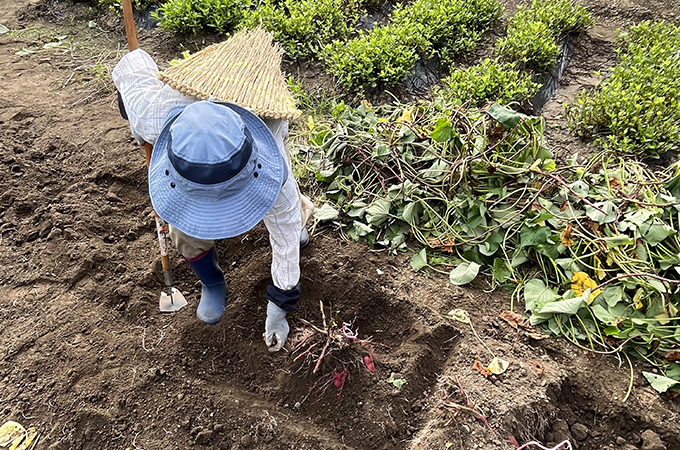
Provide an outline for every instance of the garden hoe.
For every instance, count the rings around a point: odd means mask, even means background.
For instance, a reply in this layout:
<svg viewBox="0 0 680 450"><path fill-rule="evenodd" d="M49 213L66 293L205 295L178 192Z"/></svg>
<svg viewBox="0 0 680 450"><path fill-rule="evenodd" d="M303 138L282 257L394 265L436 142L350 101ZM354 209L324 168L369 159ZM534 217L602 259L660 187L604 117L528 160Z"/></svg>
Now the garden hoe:
<svg viewBox="0 0 680 450"><path fill-rule="evenodd" d="M172 286L173 282L172 272L170 268L166 236L166 223L154 212L157 233L160 247L164 281L166 288L160 295L159 306L161 312L175 312L188 304L182 293ZM123 13L129 51L135 50L138 46L132 9L131 0L122 0ZM152 144L144 142L144 145L147 168L148 168L153 148Z"/></svg>

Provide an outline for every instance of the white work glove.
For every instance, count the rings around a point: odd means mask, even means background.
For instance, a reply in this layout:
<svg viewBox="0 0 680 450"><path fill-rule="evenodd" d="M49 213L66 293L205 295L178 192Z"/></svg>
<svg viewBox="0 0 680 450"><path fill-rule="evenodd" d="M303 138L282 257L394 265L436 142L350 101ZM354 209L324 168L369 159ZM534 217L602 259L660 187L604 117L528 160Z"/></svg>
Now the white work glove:
<svg viewBox="0 0 680 450"><path fill-rule="evenodd" d="M289 332L289 326L286 320L286 312L269 300L267 308L267 315L265 325L265 333L263 334L265 342L270 352L276 352L282 349L287 339Z"/></svg>

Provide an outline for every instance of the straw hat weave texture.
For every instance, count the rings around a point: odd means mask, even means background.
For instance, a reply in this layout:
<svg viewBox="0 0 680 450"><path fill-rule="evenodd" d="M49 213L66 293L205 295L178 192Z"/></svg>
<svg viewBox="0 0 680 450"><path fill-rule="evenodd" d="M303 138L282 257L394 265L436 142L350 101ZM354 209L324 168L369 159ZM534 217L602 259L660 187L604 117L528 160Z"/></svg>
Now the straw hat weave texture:
<svg viewBox="0 0 680 450"><path fill-rule="evenodd" d="M260 28L250 30L244 29L222 43L213 44L157 74L160 80L183 94L205 100L210 99L237 104L250 110L261 118L278 119L294 119L300 115L300 111L296 108L294 99L289 90L281 69L282 50L273 41L272 34Z"/></svg>

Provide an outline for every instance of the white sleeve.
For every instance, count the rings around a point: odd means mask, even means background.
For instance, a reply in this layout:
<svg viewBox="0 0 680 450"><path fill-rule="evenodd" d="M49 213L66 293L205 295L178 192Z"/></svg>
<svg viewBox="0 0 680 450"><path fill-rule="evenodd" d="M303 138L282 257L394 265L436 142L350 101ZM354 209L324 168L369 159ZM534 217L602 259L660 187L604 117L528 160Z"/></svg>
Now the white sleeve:
<svg viewBox="0 0 680 450"><path fill-rule="evenodd" d="M170 110L177 106L185 105L195 102L195 98L185 96L159 80L157 76L158 68L156 64L145 51L138 49L127 54L121 59L112 72L112 77L115 85L120 93L129 119L131 130L136 139L154 144L159 134L166 117Z"/></svg>
<svg viewBox="0 0 680 450"><path fill-rule="evenodd" d="M264 222L269 232L272 251L272 258L271 273L274 286L282 290L291 290L300 282L300 271L299 263L300 253L300 234L302 228L300 206L296 181L292 173L290 160L285 149L285 144L288 134L288 122L284 120L264 120L268 127L274 136L280 151L287 164L288 176L274 205L264 218Z"/></svg>
<svg viewBox="0 0 680 450"><path fill-rule="evenodd" d="M300 207L295 178L290 173L273 207L264 218L264 222L269 232L272 251L272 258L271 273L274 286L285 291L293 289L300 282L300 267L299 263L300 253L301 216Z"/></svg>

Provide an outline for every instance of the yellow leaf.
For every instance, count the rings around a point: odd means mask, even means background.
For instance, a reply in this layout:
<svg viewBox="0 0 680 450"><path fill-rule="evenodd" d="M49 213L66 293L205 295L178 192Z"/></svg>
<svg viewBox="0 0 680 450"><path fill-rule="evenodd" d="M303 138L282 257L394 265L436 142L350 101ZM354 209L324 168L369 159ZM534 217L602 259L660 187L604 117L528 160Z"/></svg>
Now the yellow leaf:
<svg viewBox="0 0 680 450"><path fill-rule="evenodd" d="M470 323L469 315L468 315L467 311L460 309L454 309L447 314L450 318L460 322L467 323L465 324Z"/></svg>
<svg viewBox="0 0 680 450"><path fill-rule="evenodd" d="M540 172L540 165L541 165L543 161L539 157L529 168L529 170L537 172Z"/></svg>
<svg viewBox="0 0 680 450"><path fill-rule="evenodd" d="M590 278L585 272L575 272L572 277L571 289L572 289L577 297L582 295L586 290L591 289L591 292L589 297L588 304L590 305L596 297L600 295L602 289L594 289L599 285L595 281Z"/></svg>
<svg viewBox="0 0 680 450"><path fill-rule="evenodd" d="M602 268L602 264L600 260L597 256L594 256L594 265L598 279L602 280L606 277L606 273Z"/></svg>
<svg viewBox="0 0 680 450"><path fill-rule="evenodd" d="M579 271L574 273L572 277L571 283L571 288L577 296L583 295L584 291L588 289L592 289L596 287L597 283L589 277L589 275L584 272Z"/></svg>
<svg viewBox="0 0 680 450"><path fill-rule="evenodd" d="M397 122L402 123L411 123L413 120L413 112L411 108L405 108L403 112L401 117L397 120Z"/></svg>
<svg viewBox="0 0 680 450"><path fill-rule="evenodd" d="M658 321L661 325L665 325L669 323L670 321L668 314L664 312L664 313L654 316L654 318L658 320Z"/></svg>
<svg viewBox="0 0 680 450"><path fill-rule="evenodd" d="M501 374L505 372L509 366L509 362L504 360L497 357L494 357L487 368L490 372L497 375Z"/></svg>
<svg viewBox="0 0 680 450"><path fill-rule="evenodd" d="M385 118L381 118L383 117L377 119L378 124L379 123L386 123L389 121Z"/></svg>
<svg viewBox="0 0 680 450"><path fill-rule="evenodd" d="M606 262L608 266L613 266L615 263L615 261L611 255L608 252Z"/></svg>
<svg viewBox="0 0 680 450"><path fill-rule="evenodd" d="M172 59L169 64L171 65L169 66L175 66L181 63L182 61L183 60L176 59ZM186 51L182 52L182 56L184 60L188 59L190 55L190 53L187 49Z"/></svg>
<svg viewBox="0 0 680 450"><path fill-rule="evenodd" d="M567 247L573 246L574 244L573 240L571 236L572 232L572 227L569 223L562 232L561 235L561 241L564 246Z"/></svg>
<svg viewBox="0 0 680 450"><path fill-rule="evenodd" d="M0 427L0 447L6 447L11 444L16 445L21 442L26 434L26 431L22 425L16 422L8 421Z"/></svg>
<svg viewBox="0 0 680 450"><path fill-rule="evenodd" d="M32 427L26 430L26 438L15 447L12 447L8 450L32 450L35 446L39 437L39 434L34 427Z"/></svg>
<svg viewBox="0 0 680 450"><path fill-rule="evenodd" d="M361 105L363 105L366 109L367 110L372 110L372 104L368 101L364 99L364 100L361 101Z"/></svg>
<svg viewBox="0 0 680 450"><path fill-rule="evenodd" d="M312 130L314 128L315 124L313 117L310 115L307 120L307 125L309 129L310 130Z"/></svg>
<svg viewBox="0 0 680 450"><path fill-rule="evenodd" d="M633 301L635 308L639 310L643 308L644 304L642 302L642 297L644 294L644 290L640 287L636 292L633 298Z"/></svg>

